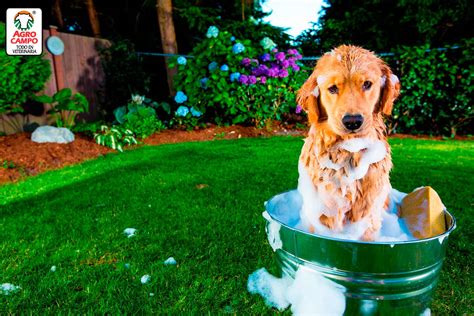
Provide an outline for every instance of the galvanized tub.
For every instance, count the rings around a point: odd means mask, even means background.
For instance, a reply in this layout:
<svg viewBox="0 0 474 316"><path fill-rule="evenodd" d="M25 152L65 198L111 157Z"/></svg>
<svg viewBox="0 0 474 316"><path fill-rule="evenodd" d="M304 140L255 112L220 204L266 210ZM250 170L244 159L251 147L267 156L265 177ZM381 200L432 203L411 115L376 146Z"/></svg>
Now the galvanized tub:
<svg viewBox="0 0 474 316"><path fill-rule="evenodd" d="M293 228L298 220L294 211L300 209L302 201L298 192L294 190L278 195L266 203L266 229L270 243L275 251L277 264L282 274L292 277L301 266L319 273L345 288L346 306L344 315L420 315L428 308L437 283L444 258L449 236L456 226L454 217L446 210L445 217L447 230L444 234L426 239L401 242L368 242L343 240L312 234ZM290 210L294 215L286 216Z"/></svg>

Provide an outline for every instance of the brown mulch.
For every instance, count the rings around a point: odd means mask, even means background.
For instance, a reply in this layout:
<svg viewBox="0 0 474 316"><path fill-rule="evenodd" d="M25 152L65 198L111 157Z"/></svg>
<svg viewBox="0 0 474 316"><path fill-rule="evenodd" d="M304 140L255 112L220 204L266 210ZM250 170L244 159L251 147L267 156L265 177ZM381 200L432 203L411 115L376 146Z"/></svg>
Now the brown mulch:
<svg viewBox="0 0 474 316"><path fill-rule="evenodd" d="M46 171L77 163L113 152L111 149L98 145L90 138L77 134L74 142L67 144L45 143L40 144L30 141L31 133L21 133L7 136L0 136L0 183L14 182L19 179ZM224 127L208 126L207 128L192 131L166 130L151 136L143 142L147 145L154 145L192 141L205 141L223 139L233 139L253 137L265 137L279 135L304 136L306 131L292 128L278 127L273 130L259 129L254 127L234 126ZM397 138L442 139L441 137L433 137L413 135L396 134L391 136ZM455 139L472 140L472 137L456 137ZM5 161L8 165L13 164L12 168L6 168L2 165Z"/></svg>
<svg viewBox="0 0 474 316"><path fill-rule="evenodd" d="M48 170L60 168L64 166L74 164L85 160L90 159L112 152L109 148L98 145L92 140L81 135L75 135L75 141L68 144L46 143L36 143L30 140L32 134L26 133L21 133L0 137L0 183L13 182L25 176L35 175L41 172ZM9 164L13 163L13 168L7 168L3 167L4 160Z"/></svg>

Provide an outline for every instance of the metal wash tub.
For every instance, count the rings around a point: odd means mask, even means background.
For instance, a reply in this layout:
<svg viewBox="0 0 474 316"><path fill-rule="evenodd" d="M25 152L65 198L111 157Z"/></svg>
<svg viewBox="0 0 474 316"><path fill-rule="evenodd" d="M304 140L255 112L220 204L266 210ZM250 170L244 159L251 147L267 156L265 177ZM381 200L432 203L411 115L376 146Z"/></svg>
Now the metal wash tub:
<svg viewBox="0 0 474 316"><path fill-rule="evenodd" d="M281 219L280 215L292 208L300 209L301 199L296 191L291 191L282 194L266 203L267 217L267 234L271 231L275 232L275 224L279 233L278 247L274 247L276 255L276 262L282 274L293 277L298 268L302 266L320 273L325 277L345 287L346 307L344 315L420 315L428 308L437 283L444 258L449 235L456 227L454 216L446 211L445 216L447 231L443 234L432 238L402 242L368 242L343 240L312 234L293 228L289 222L296 221L295 217Z"/></svg>

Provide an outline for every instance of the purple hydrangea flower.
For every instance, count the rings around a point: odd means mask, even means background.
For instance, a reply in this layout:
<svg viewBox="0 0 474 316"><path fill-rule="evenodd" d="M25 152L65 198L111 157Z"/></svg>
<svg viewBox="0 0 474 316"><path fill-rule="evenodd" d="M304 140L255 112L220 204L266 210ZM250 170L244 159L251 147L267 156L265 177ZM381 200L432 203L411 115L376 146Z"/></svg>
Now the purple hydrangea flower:
<svg viewBox="0 0 474 316"><path fill-rule="evenodd" d="M302 107L298 104L295 111L296 114L300 114L302 111Z"/></svg>
<svg viewBox="0 0 474 316"><path fill-rule="evenodd" d="M298 53L294 55L297 60L298 60L302 59L302 55Z"/></svg>
<svg viewBox="0 0 474 316"><path fill-rule="evenodd" d="M189 109L185 106L182 106L178 107L178 108L175 113L177 116L184 117L189 113Z"/></svg>
<svg viewBox="0 0 474 316"><path fill-rule="evenodd" d="M279 52L275 54L275 59L279 61L283 61L285 58L285 53L281 52Z"/></svg>
<svg viewBox="0 0 474 316"><path fill-rule="evenodd" d="M230 75L230 80L231 82L238 81L241 75L239 72L235 72Z"/></svg>
<svg viewBox="0 0 474 316"><path fill-rule="evenodd" d="M240 43L237 43L233 45L232 50L233 53L236 54L242 53L245 49L245 46L244 45Z"/></svg>
<svg viewBox="0 0 474 316"><path fill-rule="evenodd" d="M266 62L271 60L271 55L268 53L266 53L260 57L261 61Z"/></svg>
<svg viewBox="0 0 474 316"><path fill-rule="evenodd" d="M242 84L247 85L249 81L249 77L246 75L241 75L239 78L239 82Z"/></svg>
<svg viewBox="0 0 474 316"><path fill-rule="evenodd" d="M288 71L285 69L281 69L278 74L278 77L283 78L287 77L288 75Z"/></svg>
<svg viewBox="0 0 474 316"><path fill-rule="evenodd" d="M291 55L295 55L298 54L298 51L295 49L288 49L287 53Z"/></svg>
<svg viewBox="0 0 474 316"><path fill-rule="evenodd" d="M295 64L296 65L292 65L292 69L295 71L299 71L300 69L300 67L299 66Z"/></svg>
<svg viewBox="0 0 474 316"><path fill-rule="evenodd" d="M177 92L174 99L175 99L176 103L180 104L186 102L188 98L187 97L183 92L184 91L177 91Z"/></svg>
<svg viewBox="0 0 474 316"><path fill-rule="evenodd" d="M278 52L278 49L277 48L274 48L270 51L274 53Z"/></svg>
<svg viewBox="0 0 474 316"><path fill-rule="evenodd" d="M279 71L278 67L274 66L273 66L268 70L267 75L269 77L277 77L279 73Z"/></svg>
<svg viewBox="0 0 474 316"><path fill-rule="evenodd" d="M229 67L225 64L221 66L220 69L220 70L225 72L229 71Z"/></svg>
<svg viewBox="0 0 474 316"><path fill-rule="evenodd" d="M249 66L251 62L250 58L246 58L248 57L244 58L243 58L241 62L242 65L246 67L248 67Z"/></svg>
<svg viewBox="0 0 474 316"><path fill-rule="evenodd" d="M257 78L254 76L252 75L248 77L248 80L249 84L255 84L257 82Z"/></svg>
<svg viewBox="0 0 474 316"><path fill-rule="evenodd" d="M268 72L268 67L265 65L261 65L257 67L252 69L252 75L259 76L267 76Z"/></svg>
<svg viewBox="0 0 474 316"><path fill-rule="evenodd" d="M261 78L260 76L260 82L261 84L265 84L266 82L266 77L262 76Z"/></svg>
<svg viewBox="0 0 474 316"><path fill-rule="evenodd" d="M287 68L290 66L290 62L287 60L283 60L281 63L282 67Z"/></svg>

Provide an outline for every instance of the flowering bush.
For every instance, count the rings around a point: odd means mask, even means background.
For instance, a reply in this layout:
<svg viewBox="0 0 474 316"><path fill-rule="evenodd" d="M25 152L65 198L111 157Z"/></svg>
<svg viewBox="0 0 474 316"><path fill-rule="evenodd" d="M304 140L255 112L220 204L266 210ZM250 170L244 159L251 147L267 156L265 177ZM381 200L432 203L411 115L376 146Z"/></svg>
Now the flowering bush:
<svg viewBox="0 0 474 316"><path fill-rule="evenodd" d="M236 38L226 31L220 31L215 27L209 27L205 40L194 48L191 54L195 57L184 64L179 62L171 63L170 67L178 66L178 72L175 78L175 85L178 92L175 97L176 104L175 121L179 124L194 123L194 121L186 122L185 117L188 121L194 118L192 111L199 111L205 121L220 124L233 124L240 123L251 124L261 127L267 125L274 120L281 120L284 113L294 113L296 108L295 97L296 90L301 86L308 73L302 70L299 61L302 57L295 48L286 51L278 50L275 43L268 36L256 42L248 40Z"/></svg>

